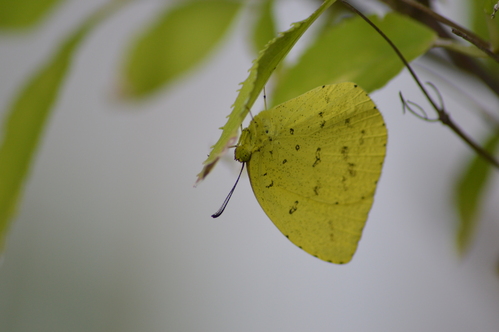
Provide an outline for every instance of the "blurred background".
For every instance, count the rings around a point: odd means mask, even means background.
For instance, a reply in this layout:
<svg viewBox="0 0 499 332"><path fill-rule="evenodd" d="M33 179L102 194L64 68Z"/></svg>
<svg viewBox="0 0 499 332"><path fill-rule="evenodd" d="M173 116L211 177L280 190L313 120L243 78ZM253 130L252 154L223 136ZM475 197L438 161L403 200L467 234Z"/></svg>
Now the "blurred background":
<svg viewBox="0 0 499 332"><path fill-rule="evenodd" d="M499 331L499 223L499 180L496 173L485 198L479 227L469 254L460 259L455 246L456 214L451 204L456 177L472 153L457 136L438 123L428 123L402 112L398 92L402 90L406 98L425 105L415 85L405 71L384 88L371 94L387 123L389 138L386 160L374 204L355 258L344 267L326 263L305 253L283 237L260 208L252 192L247 176L243 176L224 214L216 220L209 216L219 208L235 181L240 166L230 155L222 160L204 182L192 187L212 144L218 139L221 128L254 56L247 47L245 25L236 22L226 39L202 65L148 99L130 102L121 100L116 92L120 64L131 37L164 6L164 1L134 1L97 27L82 44L48 124L28 180L18 214L11 228L0 271L0 331L349 331ZM35 30L0 34L0 108L4 115L18 90L64 38L106 0L62 1ZM469 110L479 106L497 111L499 103L485 87L464 74L447 73L442 69L434 76L431 62L417 59L415 67L422 77L438 86L453 117L473 136L479 138L484 126ZM315 7L290 0L282 9L283 28L307 16ZM464 9L450 1L441 11L460 22Z"/></svg>

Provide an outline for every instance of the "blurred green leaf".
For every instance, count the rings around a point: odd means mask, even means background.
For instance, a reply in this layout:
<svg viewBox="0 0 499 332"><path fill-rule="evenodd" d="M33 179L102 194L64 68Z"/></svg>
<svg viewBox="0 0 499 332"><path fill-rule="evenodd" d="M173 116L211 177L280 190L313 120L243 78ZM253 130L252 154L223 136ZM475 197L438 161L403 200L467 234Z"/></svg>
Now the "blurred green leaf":
<svg viewBox="0 0 499 332"><path fill-rule="evenodd" d="M258 11L258 15L253 28L252 42L255 52L258 52L263 49L266 44L270 41L275 38L277 34L275 24L274 18L273 11L274 0L262 0L257 9Z"/></svg>
<svg viewBox="0 0 499 332"><path fill-rule="evenodd" d="M265 85L276 68L289 52L296 43L318 17L337 0L326 0L313 14L306 19L292 24L290 29L280 34L270 42L265 47L254 62L250 70L248 78L244 81L234 104L233 109L226 124L221 129L223 130L221 136L212 149L207 159L203 164L205 165L202 170L198 175L198 182L206 177L212 169L220 157L230 146L234 144L237 137L239 128L257 98Z"/></svg>
<svg viewBox="0 0 499 332"><path fill-rule="evenodd" d="M482 0L481 9L482 7L483 12L490 16L491 15L493 14L494 8L495 5L499 3L498 2L497 0ZM480 5L480 1L474 1L478 3L478 5Z"/></svg>
<svg viewBox="0 0 499 332"><path fill-rule="evenodd" d="M23 28L28 27L36 23L56 4L61 0L0 0L0 28Z"/></svg>
<svg viewBox="0 0 499 332"><path fill-rule="evenodd" d="M468 248L475 230L478 224L478 210L481 198L486 187L492 167L486 160L479 156L475 155L468 165L457 184L456 193L456 204L460 219L457 235L457 243L458 249L461 254L465 253ZM493 153L497 149L499 142L499 130L487 139L483 146L486 151Z"/></svg>
<svg viewBox="0 0 499 332"><path fill-rule="evenodd" d="M486 41L490 42L492 52L499 52L499 17L491 18L492 10L495 2L490 0L469 0L471 25L474 32ZM487 68L491 71L493 75L499 75L499 64L491 59L488 58L483 60L483 61Z"/></svg>
<svg viewBox="0 0 499 332"><path fill-rule="evenodd" d="M380 35L360 17L354 17L327 28L306 51L295 65L287 70L284 68L272 96L272 104L275 105L295 97L320 85L337 83L349 81L357 83L368 92L370 92L383 86L403 69L403 64L394 51ZM423 54L431 47L437 36L433 31L408 17L394 13L389 13L382 19L371 16L370 18L392 41L399 49L405 57L409 61Z"/></svg>
<svg viewBox="0 0 499 332"><path fill-rule="evenodd" d="M496 12L494 15L494 19L492 16L494 12L494 6L499 6L499 2L495 0L484 0L482 5L480 5L480 1L475 0L473 5L472 23L478 34L484 39L490 42L492 51L495 52L499 51L499 18Z"/></svg>
<svg viewBox="0 0 499 332"><path fill-rule="evenodd" d="M46 123L49 117L52 108L57 99L60 90L72 61L75 51L82 40L93 27L104 17L114 9L119 8L118 2L105 7L94 16L90 18L77 30L68 37L61 45L50 60L28 81L11 106L4 121L3 136L0 148L0 252L3 251L10 220L15 214L22 189Z"/></svg>
<svg viewBox="0 0 499 332"><path fill-rule="evenodd" d="M473 31L479 36L485 40L489 39L487 24L485 18L487 15L484 9L488 0L468 0L470 8L470 14L471 24Z"/></svg>
<svg viewBox="0 0 499 332"><path fill-rule="evenodd" d="M486 20L489 33L489 42L491 46L491 51L497 53L499 50L499 17L493 19L487 16Z"/></svg>
<svg viewBox="0 0 499 332"><path fill-rule="evenodd" d="M239 2L224 0L196 0L182 3L173 8L168 7L165 11L134 43L125 60L123 94L130 97L143 97L155 91L162 86L194 66L206 57L224 35L241 6Z"/></svg>
<svg viewBox="0 0 499 332"><path fill-rule="evenodd" d="M488 54L487 54L474 45L470 44L464 44L460 41L448 39L436 39L434 46L437 47L441 47L470 57L479 58L488 58Z"/></svg>

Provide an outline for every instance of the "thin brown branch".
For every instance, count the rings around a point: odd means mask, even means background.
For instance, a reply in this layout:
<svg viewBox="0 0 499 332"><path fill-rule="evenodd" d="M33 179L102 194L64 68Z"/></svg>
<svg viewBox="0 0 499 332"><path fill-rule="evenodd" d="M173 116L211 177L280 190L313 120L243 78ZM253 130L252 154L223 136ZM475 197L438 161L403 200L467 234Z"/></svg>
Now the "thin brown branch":
<svg viewBox="0 0 499 332"><path fill-rule="evenodd" d="M408 70L423 93L428 101L436 112L438 116L438 120L443 124L449 127L453 131L462 139L478 154L494 166L499 169L499 161L471 139L456 123L452 121L449 114L445 110L442 104L440 108L431 97L423 85L414 71L400 51L386 35L363 14L345 0L340 0L345 6L361 17L372 27L377 31L380 36L384 38L386 42L390 45Z"/></svg>
<svg viewBox="0 0 499 332"><path fill-rule="evenodd" d="M398 2L402 2L425 13L428 16L433 18L434 20L444 24L458 31L460 31L464 34L470 37L470 40L473 40L473 44L481 49L484 48L490 49L490 44L471 31L450 20L443 16L435 12L428 7L423 5L417 1L411 0L397 0Z"/></svg>
<svg viewBox="0 0 499 332"><path fill-rule="evenodd" d="M495 61L499 63L499 54L496 54L491 51L489 47L484 47L479 43L477 43L477 41L473 35L469 36L466 32L459 30L457 30L453 28L452 31L454 34L466 40L477 47L484 52L491 58Z"/></svg>
<svg viewBox="0 0 499 332"><path fill-rule="evenodd" d="M430 8L412 0L379 0L390 6L393 10L408 16L426 25L432 29L438 34L440 38L447 39L455 37L441 25L449 22L449 26L458 28L467 32L469 36L474 36L475 45L480 44L481 46L488 47L488 43L484 41L479 37L449 20L434 12ZM451 50L445 49L453 64L459 68L472 74L482 81L499 97L499 77L492 75L490 71L484 68L482 64L473 58L456 52Z"/></svg>

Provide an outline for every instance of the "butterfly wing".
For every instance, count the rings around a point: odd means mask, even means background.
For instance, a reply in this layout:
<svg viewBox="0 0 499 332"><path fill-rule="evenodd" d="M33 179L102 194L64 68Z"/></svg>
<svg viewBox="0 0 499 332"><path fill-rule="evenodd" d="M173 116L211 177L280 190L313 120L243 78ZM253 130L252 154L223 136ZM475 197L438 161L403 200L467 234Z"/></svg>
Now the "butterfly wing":
<svg viewBox="0 0 499 332"><path fill-rule="evenodd" d="M385 155L387 133L383 118L365 91L350 82L316 88L303 95L257 115L248 128L252 135L253 151L248 166L249 177L256 197L266 214L289 240L310 254L323 260L335 263L348 263L355 252L371 206Z"/></svg>

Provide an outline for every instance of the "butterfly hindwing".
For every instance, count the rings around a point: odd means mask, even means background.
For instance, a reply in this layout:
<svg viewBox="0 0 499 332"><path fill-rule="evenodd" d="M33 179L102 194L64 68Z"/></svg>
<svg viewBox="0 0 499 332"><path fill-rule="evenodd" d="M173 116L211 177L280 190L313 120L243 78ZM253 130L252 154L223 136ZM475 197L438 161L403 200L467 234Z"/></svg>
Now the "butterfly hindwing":
<svg viewBox="0 0 499 332"><path fill-rule="evenodd" d="M381 114L364 91L351 82L317 88L303 95L257 115L248 127L251 150L251 158L248 163L248 172L255 196L266 213L283 234L305 251L321 259L335 263L346 263L351 259L357 248L371 205L384 158L387 134Z"/></svg>

